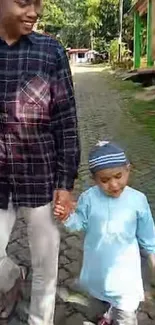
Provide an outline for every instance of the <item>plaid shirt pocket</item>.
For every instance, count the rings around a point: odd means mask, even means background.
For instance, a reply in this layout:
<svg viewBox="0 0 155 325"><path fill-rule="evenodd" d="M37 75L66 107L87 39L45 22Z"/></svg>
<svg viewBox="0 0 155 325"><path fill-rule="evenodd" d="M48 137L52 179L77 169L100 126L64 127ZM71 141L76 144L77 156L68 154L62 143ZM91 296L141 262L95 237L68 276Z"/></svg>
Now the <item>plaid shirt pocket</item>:
<svg viewBox="0 0 155 325"><path fill-rule="evenodd" d="M18 94L19 97L18 104L19 102L17 116L20 120L21 121L27 124L28 123L35 123L33 124L44 123L49 122L50 118L50 112L49 114L50 104L50 83L48 79L46 77L46 79L40 75L35 75L33 77L21 80L20 87Z"/></svg>

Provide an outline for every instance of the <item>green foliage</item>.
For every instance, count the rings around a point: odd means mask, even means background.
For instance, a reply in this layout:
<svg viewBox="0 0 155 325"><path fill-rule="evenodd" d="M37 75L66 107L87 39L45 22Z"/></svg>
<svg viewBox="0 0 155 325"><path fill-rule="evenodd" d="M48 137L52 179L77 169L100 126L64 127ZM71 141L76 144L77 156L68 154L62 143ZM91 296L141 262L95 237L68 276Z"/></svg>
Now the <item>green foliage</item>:
<svg viewBox="0 0 155 325"><path fill-rule="evenodd" d="M117 39L110 41L110 46L109 50L110 56L110 62L113 68L119 67L125 69L129 69L131 68L133 64L132 60L130 56L130 52L127 48L127 45L124 43L122 43L121 48L121 62L119 62L118 57L119 48L119 44L118 39Z"/></svg>
<svg viewBox="0 0 155 325"><path fill-rule="evenodd" d="M48 0L43 0L44 6L43 14L39 22L38 28L51 33L60 39L64 46L75 48L82 47L89 48L93 47L96 51L105 51L112 40L118 37L119 29L119 0ZM132 41L133 33L133 24L131 20L133 18L126 16L123 21L123 41L128 44ZM123 5L123 12L126 13L130 8L132 0L124 0Z"/></svg>
<svg viewBox="0 0 155 325"><path fill-rule="evenodd" d="M141 128L141 132L145 133L151 136L154 141L155 139L155 107L154 100L147 101L141 100L136 99L136 95L138 91L138 93L143 93L146 91L142 86L142 85L134 83L131 81L123 81L119 79L115 78L115 79L111 77L109 81L109 85L113 88L117 89L123 97L125 99L124 104L125 106L132 115L137 122L141 123L144 127L145 128Z"/></svg>
<svg viewBox="0 0 155 325"><path fill-rule="evenodd" d="M118 54L119 46L118 41L119 40L115 39L111 41L110 44L110 52L109 50L110 54L110 62L113 63L111 62L116 62L118 59Z"/></svg>
<svg viewBox="0 0 155 325"><path fill-rule="evenodd" d="M134 22L133 15L125 15L123 21L123 40L128 46L130 48L133 41L134 33Z"/></svg>
<svg viewBox="0 0 155 325"><path fill-rule="evenodd" d="M85 16L86 20L86 24L88 27L89 28L95 30L100 24L100 19L99 12L101 1L102 0L86 0L86 18Z"/></svg>
<svg viewBox="0 0 155 325"><path fill-rule="evenodd" d="M105 40L106 42L110 42L110 41L118 36L119 26L119 0L101 0L100 9L100 17L101 25L99 31L99 36L104 35Z"/></svg>
<svg viewBox="0 0 155 325"><path fill-rule="evenodd" d="M39 28L45 31L51 31L52 29L57 31L64 26L65 22L65 17L64 13L62 9L59 5L59 3L58 1L50 0L44 0L43 13L41 18L39 22L38 28Z"/></svg>
<svg viewBox="0 0 155 325"><path fill-rule="evenodd" d="M101 52L105 51L109 51L109 43L106 43L106 42L105 38L101 37L95 37L94 42L94 47L96 51Z"/></svg>

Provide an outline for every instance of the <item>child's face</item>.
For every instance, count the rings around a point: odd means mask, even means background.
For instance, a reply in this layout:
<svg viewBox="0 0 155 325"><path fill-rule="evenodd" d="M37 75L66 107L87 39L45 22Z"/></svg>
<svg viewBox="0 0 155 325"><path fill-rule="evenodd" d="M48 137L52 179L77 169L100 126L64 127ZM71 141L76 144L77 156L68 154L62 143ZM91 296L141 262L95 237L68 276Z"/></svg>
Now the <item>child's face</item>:
<svg viewBox="0 0 155 325"><path fill-rule="evenodd" d="M120 167L105 169L98 171L94 174L94 179L96 183L107 195L112 197L117 198L120 196L128 182L129 175L130 171L130 167L128 166L124 166Z"/></svg>

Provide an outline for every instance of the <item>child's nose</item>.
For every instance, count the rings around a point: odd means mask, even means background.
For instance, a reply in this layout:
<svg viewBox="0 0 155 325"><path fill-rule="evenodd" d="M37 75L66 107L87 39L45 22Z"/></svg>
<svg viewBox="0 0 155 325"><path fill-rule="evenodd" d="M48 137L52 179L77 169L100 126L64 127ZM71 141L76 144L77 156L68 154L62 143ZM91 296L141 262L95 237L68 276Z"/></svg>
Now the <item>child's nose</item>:
<svg viewBox="0 0 155 325"><path fill-rule="evenodd" d="M117 190L119 186L118 181L116 180L111 180L110 185L111 189L113 190Z"/></svg>

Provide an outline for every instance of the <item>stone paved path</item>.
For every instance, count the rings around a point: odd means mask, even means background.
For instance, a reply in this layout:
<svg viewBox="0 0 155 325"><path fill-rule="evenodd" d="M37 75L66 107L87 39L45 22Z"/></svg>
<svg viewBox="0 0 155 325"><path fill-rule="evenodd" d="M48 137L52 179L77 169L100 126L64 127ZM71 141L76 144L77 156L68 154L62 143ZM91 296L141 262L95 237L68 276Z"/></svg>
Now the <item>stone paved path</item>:
<svg viewBox="0 0 155 325"><path fill-rule="evenodd" d="M132 117L127 113L119 94L117 90L111 88L108 81L108 77L101 67L94 67L88 66L86 67L74 67L74 77L76 93L78 112L80 124L80 132L82 148L82 162L80 170L79 179L76 186L76 192L78 193L88 187L90 183L87 168L87 157L89 149L98 139L113 139L125 147L127 151L134 168L134 180L132 176L132 185L146 193L151 204L152 210L155 214L155 144L148 136L144 134L142 127L136 123ZM81 263L82 253L82 244L83 240L82 235L68 234L62 228L62 240L60 253L59 270L59 286L71 288L75 278L78 275ZM88 308L76 304L64 303L58 296L56 307L56 325L82 325L82 321L88 318L94 321L96 312L103 311L104 306L100 303L94 300L90 300L90 304ZM29 253L26 236L26 232L24 220L17 220L17 224L11 238L9 246L9 253L13 258L21 263L30 264ZM25 315L23 311L25 306L28 306L29 302L30 282L28 282L24 295L24 301L18 307L14 319L10 321L9 325L27 324ZM153 321L146 313L141 311L139 317L140 325L151 325L155 324L155 318ZM145 279L147 271L144 267ZM28 279L31 280L31 271ZM146 289L148 289L147 282Z"/></svg>

